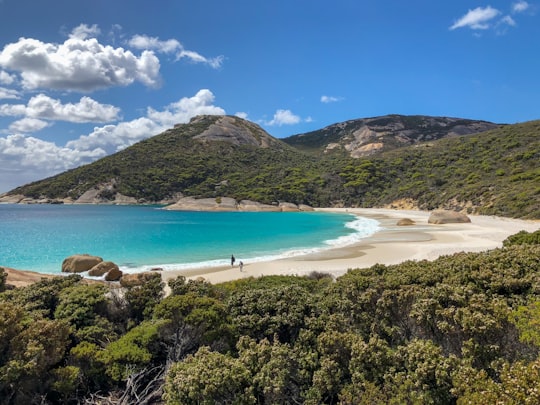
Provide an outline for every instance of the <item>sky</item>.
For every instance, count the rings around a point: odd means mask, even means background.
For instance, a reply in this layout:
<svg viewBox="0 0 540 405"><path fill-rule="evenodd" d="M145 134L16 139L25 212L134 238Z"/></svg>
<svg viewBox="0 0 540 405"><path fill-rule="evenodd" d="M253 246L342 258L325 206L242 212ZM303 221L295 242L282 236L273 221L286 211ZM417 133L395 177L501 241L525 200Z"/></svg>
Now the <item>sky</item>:
<svg viewBox="0 0 540 405"><path fill-rule="evenodd" d="M233 114L256 123L277 138L308 132L342 121L390 114L446 116L510 123L540 119L540 1L460 0L450 1L404 0L175 0L106 0L0 0L0 193L104 157L201 114Z"/></svg>

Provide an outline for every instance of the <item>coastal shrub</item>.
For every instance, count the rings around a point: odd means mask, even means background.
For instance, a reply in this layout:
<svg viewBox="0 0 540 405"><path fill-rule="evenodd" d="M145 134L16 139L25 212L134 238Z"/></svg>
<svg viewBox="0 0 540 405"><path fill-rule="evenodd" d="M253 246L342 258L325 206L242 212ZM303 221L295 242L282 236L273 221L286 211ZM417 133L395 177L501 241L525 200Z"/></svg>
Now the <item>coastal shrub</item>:
<svg viewBox="0 0 540 405"><path fill-rule="evenodd" d="M398 265L375 265L368 268L351 270L337 279L316 276L275 276L243 279L218 285L178 278L170 282L171 294L163 299L160 274L147 285L126 292L132 295L124 301L104 285L84 285L78 276L44 280L31 287L0 292L0 403L91 403L97 399L113 402L122 397L134 403L164 385L166 403L295 403L314 404L422 403L455 404L495 402L524 403L537 401L540 310L540 245L514 243L487 252L451 254L432 261L408 261ZM167 364L171 366L167 376L161 375Z"/></svg>
<svg viewBox="0 0 540 405"><path fill-rule="evenodd" d="M195 352L201 345L215 345L225 350L234 344L231 340L233 336L230 319L224 303L214 298L204 296L200 296L192 292L181 295L171 295L162 300L154 309L154 318L166 321L161 332L168 351L168 358L177 362L188 354Z"/></svg>
<svg viewBox="0 0 540 405"><path fill-rule="evenodd" d="M200 279L194 279L187 280L186 277L180 275L175 278L168 281L168 284L171 290L171 295L181 295L191 293L193 293L199 296L205 296L214 298L218 298L223 297L222 289L204 280Z"/></svg>
<svg viewBox="0 0 540 405"><path fill-rule="evenodd" d="M251 375L248 369L240 360L221 353L210 351L209 347L201 347L195 354L187 357L183 362L175 363L168 372L164 387L166 404L173 405L209 405L218 403L237 404L256 404L257 401L250 389L251 383Z"/></svg>
<svg viewBox="0 0 540 405"><path fill-rule="evenodd" d="M237 328L239 334L253 337L257 339L270 338L276 335L281 342L292 342L297 337L307 318L313 315L315 304L311 295L302 287L295 285L288 285L261 289L250 289L233 292L227 300L227 308L232 320L233 326Z"/></svg>
<svg viewBox="0 0 540 405"><path fill-rule="evenodd" d="M508 246L519 245L525 244L540 245L540 230L535 231L530 233L526 231L522 230L516 234L510 236L503 241L503 246L508 247Z"/></svg>
<svg viewBox="0 0 540 405"><path fill-rule="evenodd" d="M59 295L65 289L78 284L83 279L78 273L64 277L55 277L48 279L44 279L29 286L6 291L0 295L0 301L5 301L14 302L29 311L41 316L47 317L52 319L59 301Z"/></svg>
<svg viewBox="0 0 540 405"><path fill-rule="evenodd" d="M54 319L64 319L77 329L90 326L93 324L97 316L106 314L106 296L105 298L106 287L102 285L76 285L72 287L64 289L58 296L58 302L54 314Z"/></svg>
<svg viewBox="0 0 540 405"><path fill-rule="evenodd" d="M137 324L143 320L151 318L154 307L160 302L164 295L164 284L159 273L155 273L148 277L142 285L138 286L129 287L125 294L125 298L130 314L130 318Z"/></svg>
<svg viewBox="0 0 540 405"><path fill-rule="evenodd" d="M1 292L5 291L6 287L7 274L2 266L1 268L0 266L0 292Z"/></svg>
<svg viewBox="0 0 540 405"><path fill-rule="evenodd" d="M152 320L143 322L129 331L117 340L109 344L104 350L99 352L98 358L105 365L107 374L113 381L118 383L127 379L130 375L148 367L152 366L154 362L164 359L163 349L160 343L161 329L166 323L166 321L160 320Z"/></svg>

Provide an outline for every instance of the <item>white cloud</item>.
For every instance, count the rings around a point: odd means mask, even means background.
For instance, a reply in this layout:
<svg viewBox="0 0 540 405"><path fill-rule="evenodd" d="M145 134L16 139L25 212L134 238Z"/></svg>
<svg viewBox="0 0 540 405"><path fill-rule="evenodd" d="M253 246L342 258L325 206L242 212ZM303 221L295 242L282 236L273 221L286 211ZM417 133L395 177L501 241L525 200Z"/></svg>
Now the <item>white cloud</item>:
<svg viewBox="0 0 540 405"><path fill-rule="evenodd" d="M204 89L198 92L192 97L185 97L159 111L149 107L147 111L147 116L114 125L107 125L94 128L93 132L68 142L64 147L33 137L16 134L12 134L0 139L0 190L7 190L24 183L44 178L69 169L91 162L108 154L125 148L139 141L159 133L178 123L186 123L193 117L200 114L225 114L224 110L217 106L213 105L215 97L210 90ZM30 128L32 124L38 126L47 123L26 118L19 121L12 129L22 132ZM18 108L23 116L29 107L23 105L13 106L13 114ZM16 183L13 178L19 179Z"/></svg>
<svg viewBox="0 0 540 405"><path fill-rule="evenodd" d="M265 122L266 125L271 126L293 125L301 122L301 118L293 113L289 110L278 109L274 115L272 120Z"/></svg>
<svg viewBox="0 0 540 405"><path fill-rule="evenodd" d="M323 103L332 103L337 102L342 100L342 98L340 97L329 96L323 95L320 100Z"/></svg>
<svg viewBox="0 0 540 405"><path fill-rule="evenodd" d="M215 97L213 93L207 89L203 89L198 91L196 95L190 98L185 97L174 103L169 104L163 111L157 111L152 108L148 108L147 117L162 125L170 127L175 124L188 122L193 116L206 114L211 115L218 115L225 114L225 111L221 108L213 105Z"/></svg>
<svg viewBox="0 0 540 405"><path fill-rule="evenodd" d="M70 38L74 38L83 40L88 38L97 36L101 34L100 30L96 24L89 26L85 24L82 24L77 27L73 29L69 36Z"/></svg>
<svg viewBox="0 0 540 405"><path fill-rule="evenodd" d="M507 15L500 20L499 24L503 24L511 26L516 26L516 22L515 21L511 16Z"/></svg>
<svg viewBox="0 0 540 405"><path fill-rule="evenodd" d="M105 151L98 149L87 151L82 151L65 147L60 147L51 142L44 141L40 139L19 134L14 134L0 139L0 162L4 163L0 166L0 173L9 167L17 167L18 170L26 172L28 177L33 177L33 179L43 178L58 172L89 162L105 155Z"/></svg>
<svg viewBox="0 0 540 405"><path fill-rule="evenodd" d="M15 75L12 75L4 71L0 71L0 84L9 85L13 84L16 80L16 79Z"/></svg>
<svg viewBox="0 0 540 405"><path fill-rule="evenodd" d="M130 51L101 44L96 38L87 38L88 35L97 33L97 28L89 28L85 26L80 26L74 29L70 37L63 44L47 43L29 38L20 38L17 42L6 45L0 53L0 67L20 73L23 88L32 90L42 88L62 90L87 92L114 86L126 86L137 81L151 87L157 87L160 83L160 64L159 60L152 51L143 51L139 57Z"/></svg>
<svg viewBox="0 0 540 405"><path fill-rule="evenodd" d="M244 112L236 112L234 115L245 120L249 119L248 118L248 113Z"/></svg>
<svg viewBox="0 0 540 405"><path fill-rule="evenodd" d="M490 22L496 17L500 14L500 11L490 6L485 7L478 7L473 10L469 10L466 14L454 23L449 29L452 30L459 28L467 27L475 30L482 29L482 30L490 28Z"/></svg>
<svg viewBox="0 0 540 405"><path fill-rule="evenodd" d="M512 5L512 11L515 13L520 13L526 11L530 6L528 2L524 1L518 1Z"/></svg>
<svg viewBox="0 0 540 405"><path fill-rule="evenodd" d="M20 95L18 91L11 89L0 87L0 99L16 99L20 98Z"/></svg>
<svg viewBox="0 0 540 405"><path fill-rule="evenodd" d="M0 115L11 116L17 116L24 115L28 117L42 119L81 123L96 122L109 122L117 119L120 111L119 108L105 104L101 104L89 97L82 97L78 103L72 103L62 104L60 100L53 99L43 94L40 94L31 98L26 106L19 104L8 104L0 105Z"/></svg>
<svg viewBox="0 0 540 405"><path fill-rule="evenodd" d="M50 125L48 122L39 119L33 118L24 118L14 122L9 126L9 131L13 133L24 132L24 133L31 132L36 132Z"/></svg>
<svg viewBox="0 0 540 405"><path fill-rule="evenodd" d="M180 42L175 39L171 39L163 41L156 37L151 37L144 35L135 35L128 42L131 47L138 49L154 50L157 52L169 54L175 54L177 61L185 57L194 63L201 63L209 65L213 68L217 68L221 67L224 57L220 56L213 58L207 58L194 51L186 50Z"/></svg>
<svg viewBox="0 0 540 405"><path fill-rule="evenodd" d="M67 147L83 150L98 148L103 148L110 152L123 149L139 141L159 133L179 123L187 123L192 117L203 114L214 115L226 114L224 109L213 105L215 97L210 90L202 89L192 97L185 97L176 102L170 104L160 111L148 107L146 116L127 122L123 122L116 125L109 125L102 127L96 127L91 134L82 136L78 139L68 142Z"/></svg>
<svg viewBox="0 0 540 405"><path fill-rule="evenodd" d="M103 149L108 153L112 153L123 149L137 142L159 133L168 128L160 125L154 121L145 117L141 117L131 121L126 122L122 122L116 125L108 125L100 127L95 127L92 133L80 136L78 139L70 141L65 146L75 150L88 150Z"/></svg>

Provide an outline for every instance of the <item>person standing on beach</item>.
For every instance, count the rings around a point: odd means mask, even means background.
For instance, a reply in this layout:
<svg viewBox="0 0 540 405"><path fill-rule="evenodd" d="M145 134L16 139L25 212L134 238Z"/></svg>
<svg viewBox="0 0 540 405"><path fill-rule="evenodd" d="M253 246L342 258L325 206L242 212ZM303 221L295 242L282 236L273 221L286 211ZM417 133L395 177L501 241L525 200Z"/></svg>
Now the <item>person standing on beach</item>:
<svg viewBox="0 0 540 405"><path fill-rule="evenodd" d="M241 260L239 263L239 268L242 273L243 270L243 263Z"/></svg>
<svg viewBox="0 0 540 405"><path fill-rule="evenodd" d="M234 267L235 259L234 255L232 255L231 258L231 267Z"/></svg>

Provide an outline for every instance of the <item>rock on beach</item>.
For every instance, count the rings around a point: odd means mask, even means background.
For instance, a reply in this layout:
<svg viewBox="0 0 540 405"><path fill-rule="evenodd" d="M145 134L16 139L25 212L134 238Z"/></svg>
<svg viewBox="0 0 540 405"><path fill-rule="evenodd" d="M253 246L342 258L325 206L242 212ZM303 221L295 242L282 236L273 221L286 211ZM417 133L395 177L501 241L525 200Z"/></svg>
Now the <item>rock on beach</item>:
<svg viewBox="0 0 540 405"><path fill-rule="evenodd" d="M83 272L88 271L103 261L102 257L93 256L86 254L78 254L67 257L63 262L62 265L62 272L75 273L79 273Z"/></svg>

